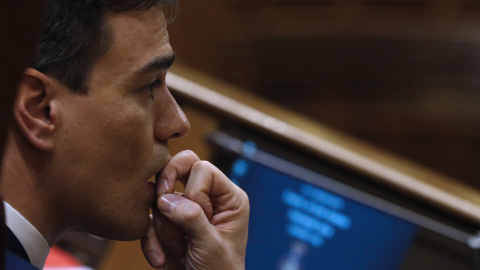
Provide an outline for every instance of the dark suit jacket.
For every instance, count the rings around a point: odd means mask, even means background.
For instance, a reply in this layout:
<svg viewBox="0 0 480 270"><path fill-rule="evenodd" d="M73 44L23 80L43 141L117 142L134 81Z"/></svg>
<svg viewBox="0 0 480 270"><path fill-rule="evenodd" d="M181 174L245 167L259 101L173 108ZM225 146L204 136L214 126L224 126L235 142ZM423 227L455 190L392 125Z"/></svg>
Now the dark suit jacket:
<svg viewBox="0 0 480 270"><path fill-rule="evenodd" d="M5 270L38 270L38 268L34 267L30 262L29 258L25 250L19 241L10 229L6 226L6 242L5 265Z"/></svg>

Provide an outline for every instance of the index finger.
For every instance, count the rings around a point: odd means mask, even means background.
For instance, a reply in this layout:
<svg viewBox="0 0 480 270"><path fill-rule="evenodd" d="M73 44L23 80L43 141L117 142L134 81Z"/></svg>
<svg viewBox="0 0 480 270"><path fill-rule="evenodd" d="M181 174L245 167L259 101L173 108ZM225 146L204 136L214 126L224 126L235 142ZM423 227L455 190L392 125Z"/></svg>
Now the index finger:
<svg viewBox="0 0 480 270"><path fill-rule="evenodd" d="M243 191L230 181L220 170L210 163L206 161L201 161L194 152L187 150L179 153L171 158L160 174L159 178L161 179L157 187L157 194L160 196L167 193L173 193L175 181L178 180L185 185L185 192L184 197L189 199L195 202L201 206L209 221L214 214L237 207L244 201Z"/></svg>
<svg viewBox="0 0 480 270"><path fill-rule="evenodd" d="M157 197L167 193L174 193L175 182L179 180L185 185L189 176L192 167L194 163L200 160L198 156L192 151L188 150L184 150L173 156L165 166L157 177Z"/></svg>
<svg viewBox="0 0 480 270"><path fill-rule="evenodd" d="M159 178L160 180L157 185L157 195L161 196L168 193L173 193L175 184L177 180L184 184L186 190L192 170L197 163L201 162L198 156L192 151L186 150L180 152L171 158L160 173ZM213 211L211 202L209 196L201 196L205 193L189 193L193 196L184 196L187 198L195 202L200 205L209 221Z"/></svg>
<svg viewBox="0 0 480 270"><path fill-rule="evenodd" d="M189 199L196 202L202 206L208 209L207 216L213 225L217 225L229 221L247 218L243 215L247 212L241 210L248 208L248 198L245 192L236 185L216 167L207 161L197 161L193 166L186 184L184 196Z"/></svg>

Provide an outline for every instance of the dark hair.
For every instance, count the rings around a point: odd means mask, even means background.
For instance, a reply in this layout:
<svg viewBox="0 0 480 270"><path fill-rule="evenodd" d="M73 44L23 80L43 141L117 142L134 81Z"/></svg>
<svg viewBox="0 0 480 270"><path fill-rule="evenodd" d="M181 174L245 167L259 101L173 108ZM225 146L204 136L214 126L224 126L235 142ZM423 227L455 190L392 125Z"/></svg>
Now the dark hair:
<svg viewBox="0 0 480 270"><path fill-rule="evenodd" d="M175 17L177 9L177 0L50 0L50 5L46 20L45 27L32 68L49 75L64 83L71 91L86 94L88 89L87 83L89 73L93 64L97 58L107 52L111 45L112 39L106 25L104 23L104 13L109 10L119 12L131 10L146 10L158 4L163 3L170 5L173 11L169 21Z"/></svg>

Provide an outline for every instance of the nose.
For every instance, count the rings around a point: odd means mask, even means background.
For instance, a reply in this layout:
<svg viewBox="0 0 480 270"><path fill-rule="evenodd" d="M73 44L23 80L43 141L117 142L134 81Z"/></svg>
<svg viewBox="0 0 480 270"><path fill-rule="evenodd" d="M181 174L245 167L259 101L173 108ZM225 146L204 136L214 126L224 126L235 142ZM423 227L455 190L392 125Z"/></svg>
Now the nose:
<svg viewBox="0 0 480 270"><path fill-rule="evenodd" d="M155 135L157 140L161 141L165 141L169 139L180 138L184 136L189 132L190 128L190 124L188 119L185 114L180 107L169 91L165 91L167 92L164 98L158 100L159 104L158 103L159 110L157 119L155 126Z"/></svg>

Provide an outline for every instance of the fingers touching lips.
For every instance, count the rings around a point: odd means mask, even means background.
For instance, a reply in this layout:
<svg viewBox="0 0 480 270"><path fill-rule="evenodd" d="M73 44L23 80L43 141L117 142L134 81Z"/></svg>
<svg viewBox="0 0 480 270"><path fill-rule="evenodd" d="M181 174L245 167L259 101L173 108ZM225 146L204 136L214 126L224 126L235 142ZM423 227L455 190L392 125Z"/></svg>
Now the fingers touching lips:
<svg viewBox="0 0 480 270"><path fill-rule="evenodd" d="M170 159L169 161L156 177L157 189L157 195L160 196L167 193L173 193L176 181L178 180L185 184L189 176L189 173L194 163L200 160L198 156L192 151L187 150L179 153Z"/></svg>

